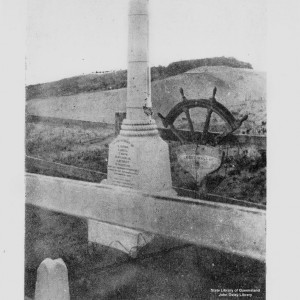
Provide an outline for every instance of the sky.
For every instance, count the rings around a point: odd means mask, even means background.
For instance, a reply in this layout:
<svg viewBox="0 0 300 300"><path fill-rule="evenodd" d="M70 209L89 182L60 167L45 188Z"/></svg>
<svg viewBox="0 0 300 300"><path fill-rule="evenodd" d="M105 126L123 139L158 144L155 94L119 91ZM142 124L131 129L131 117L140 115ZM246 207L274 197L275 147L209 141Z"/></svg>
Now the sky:
<svg viewBox="0 0 300 300"><path fill-rule="evenodd" d="M33 84L52 81L68 77L100 71L127 69L128 0L28 0L27 10L26 47L26 84ZM150 24L150 66L165 65L175 61L220 56L229 56L251 63L254 69L266 71L266 49L267 15L265 0L149 0Z"/></svg>

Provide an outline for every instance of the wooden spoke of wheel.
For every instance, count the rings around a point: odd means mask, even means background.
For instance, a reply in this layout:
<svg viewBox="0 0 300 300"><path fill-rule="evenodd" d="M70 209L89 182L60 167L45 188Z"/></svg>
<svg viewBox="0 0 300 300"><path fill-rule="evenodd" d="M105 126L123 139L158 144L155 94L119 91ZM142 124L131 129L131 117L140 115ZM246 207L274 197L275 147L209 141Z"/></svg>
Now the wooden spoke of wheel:
<svg viewBox="0 0 300 300"><path fill-rule="evenodd" d="M191 134L193 141L194 139L194 128L191 118L189 110L187 107L184 107L183 110L186 116L188 121L189 127Z"/></svg>
<svg viewBox="0 0 300 300"><path fill-rule="evenodd" d="M221 143L225 138L234 132L237 128L232 129L231 131L227 132L225 131L221 134L215 137L215 144L217 145Z"/></svg>
<svg viewBox="0 0 300 300"><path fill-rule="evenodd" d="M217 145L221 143L224 139L235 131L241 126L244 121L248 119L248 115L245 115L242 119L238 120L236 120L235 125L233 128L231 126L231 130L228 132L226 132L226 131L219 135L215 137L215 144Z"/></svg>
<svg viewBox="0 0 300 300"><path fill-rule="evenodd" d="M208 109L207 110L207 114L204 126L203 132L201 138L201 142L199 143L204 144L205 144L207 139L208 131L210 123L212 112L213 114L213 110L210 108Z"/></svg>
<svg viewBox="0 0 300 300"><path fill-rule="evenodd" d="M175 127L173 124L170 124L169 127L170 129L173 133L179 140L181 143L182 144L184 144L186 141L182 135L180 133Z"/></svg>

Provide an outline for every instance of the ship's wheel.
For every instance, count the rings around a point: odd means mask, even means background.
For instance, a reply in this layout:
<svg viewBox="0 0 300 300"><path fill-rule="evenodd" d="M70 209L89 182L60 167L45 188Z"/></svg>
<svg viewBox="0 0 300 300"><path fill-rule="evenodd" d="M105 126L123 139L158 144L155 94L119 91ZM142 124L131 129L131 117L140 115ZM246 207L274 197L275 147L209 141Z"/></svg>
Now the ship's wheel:
<svg viewBox="0 0 300 300"><path fill-rule="evenodd" d="M219 169L222 165L224 154L221 150L220 145L224 144L231 137L233 132L239 128L248 117L247 115L239 120L235 118L229 110L215 99L217 88L215 87L211 98L207 99L187 99L182 88L179 89L182 97L182 101L174 106L165 117L158 113L158 115L161 119L164 127L169 128L177 138L180 143L176 148L177 159L180 165L193 176L199 185L205 176ZM212 117L216 124L211 124Z"/></svg>

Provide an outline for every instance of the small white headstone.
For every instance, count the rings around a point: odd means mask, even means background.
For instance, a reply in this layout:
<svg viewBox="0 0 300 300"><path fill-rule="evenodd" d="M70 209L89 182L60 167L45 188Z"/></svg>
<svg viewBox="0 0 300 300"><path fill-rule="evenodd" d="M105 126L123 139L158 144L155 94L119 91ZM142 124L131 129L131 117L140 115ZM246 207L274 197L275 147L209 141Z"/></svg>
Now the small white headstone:
<svg viewBox="0 0 300 300"><path fill-rule="evenodd" d="M70 300L68 277L68 273L67 268L63 260L61 258L53 260L49 258L46 258L40 265L37 272L37 278L35 292L35 300Z"/></svg>

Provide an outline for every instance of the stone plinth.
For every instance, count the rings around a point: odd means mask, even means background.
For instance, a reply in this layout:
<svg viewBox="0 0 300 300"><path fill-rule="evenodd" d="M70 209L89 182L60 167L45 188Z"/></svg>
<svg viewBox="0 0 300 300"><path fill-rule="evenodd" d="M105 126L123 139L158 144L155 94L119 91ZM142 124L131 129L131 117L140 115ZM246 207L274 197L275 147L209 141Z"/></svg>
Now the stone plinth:
<svg viewBox="0 0 300 300"><path fill-rule="evenodd" d="M167 191L172 189L169 154L168 145L158 135L148 136L141 136L137 137L133 136L124 136L120 135L109 145L108 174L108 178L106 184L114 185L141 190L151 193L156 193L162 191Z"/></svg>
<svg viewBox="0 0 300 300"><path fill-rule="evenodd" d="M67 268L65 264L62 259L53 260L47 257L40 265L37 272L37 279L34 300L68 300L70 299L68 279L68 273Z"/></svg>

